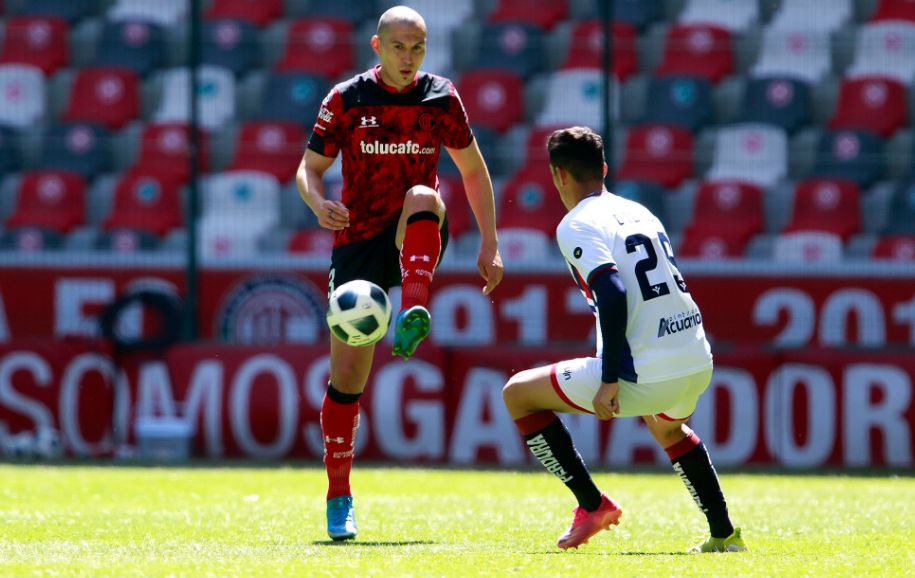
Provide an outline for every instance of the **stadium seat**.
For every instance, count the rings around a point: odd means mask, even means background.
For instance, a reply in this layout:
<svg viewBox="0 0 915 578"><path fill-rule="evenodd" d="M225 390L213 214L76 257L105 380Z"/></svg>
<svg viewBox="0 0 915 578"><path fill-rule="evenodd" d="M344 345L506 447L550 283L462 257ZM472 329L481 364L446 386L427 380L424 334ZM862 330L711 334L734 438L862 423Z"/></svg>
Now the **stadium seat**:
<svg viewBox="0 0 915 578"><path fill-rule="evenodd" d="M551 234L537 229L523 228L498 228L500 254L509 262L517 265L528 266L542 264L549 256L553 246ZM557 214L556 225L561 217Z"/></svg>
<svg viewBox="0 0 915 578"><path fill-rule="evenodd" d="M454 238L462 236L473 228L473 217L465 193L462 180L458 177L443 177L439 175L439 192L446 207L449 230L449 234Z"/></svg>
<svg viewBox="0 0 915 578"><path fill-rule="evenodd" d="M730 32L723 28L715 26L698 24L676 24L669 28L666 35L662 60L655 72L659 75L689 75L702 77L715 84L734 71L734 59Z"/></svg>
<svg viewBox="0 0 915 578"><path fill-rule="evenodd" d="M732 227L721 228L705 227L696 224L686 228L683 232L677 254L678 258L694 258L710 261L715 260L741 258L745 256L748 243L750 237L746 231L740 228Z"/></svg>
<svg viewBox="0 0 915 578"><path fill-rule="evenodd" d="M556 125L560 124L599 127L603 125L605 115L602 109L602 76L600 70L590 69L555 70L547 79L547 91L544 105L537 117L537 125ZM614 107L612 101L610 104L611 112Z"/></svg>
<svg viewBox="0 0 915 578"><path fill-rule="evenodd" d="M542 70L544 66L543 32L538 28L528 24L512 23L485 24L482 28L479 44L476 53L474 68L512 70L527 81L533 74Z"/></svg>
<svg viewBox="0 0 915 578"><path fill-rule="evenodd" d="M97 14L99 6L99 0L29 0L22 4L19 13L27 15L46 16L58 17L68 21L72 24L78 20Z"/></svg>
<svg viewBox="0 0 915 578"><path fill-rule="evenodd" d="M325 257L330 255L333 246L334 238L333 232L326 229L319 228L297 229L288 239L287 250L291 253L301 256Z"/></svg>
<svg viewBox="0 0 915 578"><path fill-rule="evenodd" d="M872 258L879 260L888 260L904 262L915 262L915 234L907 235L893 235L883 236L879 238L873 249Z"/></svg>
<svg viewBox="0 0 915 578"><path fill-rule="evenodd" d="M125 20L123 21L106 21L103 26L94 62L96 66L119 67L130 69L142 78L165 64L165 30L160 24L138 20Z"/></svg>
<svg viewBox="0 0 915 578"><path fill-rule="evenodd" d="M883 177L885 171L882 142L878 136L866 132L850 130L825 131L821 134L817 147L816 156L811 176L854 181L863 190L868 188Z"/></svg>
<svg viewBox="0 0 915 578"><path fill-rule="evenodd" d="M773 245L773 257L777 262L816 264L821 263L834 263L840 261L843 255L843 244L841 238L835 234L821 231L802 231L800 232L783 233L776 236Z"/></svg>
<svg viewBox="0 0 915 578"><path fill-rule="evenodd" d="M853 0L830 0L829 9L823 10L823 0L781 0L780 6L770 24L770 28L782 30L805 30L831 33L840 29L852 19L854 10L853 5Z"/></svg>
<svg viewBox="0 0 915 578"><path fill-rule="evenodd" d="M707 180L739 180L749 182L761 187L769 187L776 184L787 175L787 160L788 146L786 133L778 127L756 123L742 123L721 128L716 133L713 163L706 176Z"/></svg>
<svg viewBox="0 0 915 578"><path fill-rule="evenodd" d="M476 142L481 151L491 175L496 176L500 176L503 174L504 154L499 145L500 139L499 134L492 130L484 126L473 124L471 126L474 136ZM441 156L445 157L449 156L446 152L442 152Z"/></svg>
<svg viewBox="0 0 915 578"><path fill-rule="evenodd" d="M334 80L355 67L355 47L353 23L343 18L313 18L293 21L288 27L283 56L276 66L277 71L317 74L329 79Z"/></svg>
<svg viewBox="0 0 915 578"><path fill-rule="evenodd" d="M85 222L85 197L86 183L78 174L64 171L31 171L24 173L19 184L18 198L13 212L8 218L5 224L10 229L26 227L39 228L61 235L66 234Z"/></svg>
<svg viewBox="0 0 915 578"><path fill-rule="evenodd" d="M200 124L207 129L218 129L235 116L236 104L234 76L229 70L204 64L199 70L198 83L198 111ZM186 68L173 68L163 72L162 91L162 99L157 110L153 116L156 122L185 122L189 121L190 71Z"/></svg>
<svg viewBox="0 0 915 578"><path fill-rule="evenodd" d="M561 125L555 125L551 126L530 126L525 139L524 157L522 164L526 166L546 166L549 161L547 150L547 141L551 134L556 130L565 127Z"/></svg>
<svg viewBox="0 0 915 578"><path fill-rule="evenodd" d="M796 78L811 84L819 82L831 69L831 45L829 32L810 28L797 29L769 26L763 32L762 43L757 61L752 68L752 75L758 77L785 77Z"/></svg>
<svg viewBox="0 0 915 578"><path fill-rule="evenodd" d="M527 165L514 173L505 184L503 188L497 213L497 226L500 231L512 229L536 230L550 238L555 237L555 229L566 210L556 191L548 166L544 165L533 166Z"/></svg>
<svg viewBox="0 0 915 578"><path fill-rule="evenodd" d="M879 0L877 7L871 19L873 21L885 21L900 20L904 21L915 22L915 4L910 0Z"/></svg>
<svg viewBox="0 0 915 578"><path fill-rule="evenodd" d="M521 79L516 73L506 70L472 70L462 74L456 86L469 116L476 123L502 133L522 120L524 116L523 83Z"/></svg>
<svg viewBox="0 0 915 578"><path fill-rule="evenodd" d="M257 239L279 222L279 183L271 175L254 171L233 171L211 176L205 181L203 189L203 213L199 223L199 249L202 259L209 260L231 257L251 257L257 252Z"/></svg>
<svg viewBox="0 0 915 578"><path fill-rule="evenodd" d="M298 123L309 128L313 125L319 105L332 86L330 82L322 76L300 73L282 73L270 72L267 77L260 100L260 107L255 117L260 120L288 121Z"/></svg>
<svg viewBox="0 0 915 578"><path fill-rule="evenodd" d="M851 235L859 233L861 229L859 203L860 190L855 183L848 181L821 179L809 179L799 183L795 189L792 216L784 232L813 231L823 231L835 234L845 242Z"/></svg>
<svg viewBox="0 0 915 578"><path fill-rule="evenodd" d="M639 30L645 30L650 26L663 18L664 9L662 0L614 0L614 13L615 21L628 24ZM599 14L594 14L594 16L599 16Z"/></svg>
<svg viewBox="0 0 915 578"><path fill-rule="evenodd" d="M520 22L533 25L543 30L550 30L559 22L567 18L568 12L568 0L497 0L494 10L489 14L487 21L494 23Z"/></svg>
<svg viewBox="0 0 915 578"><path fill-rule="evenodd" d="M143 21L153 23L166 28L173 26L187 20L190 10L190 0L156 0L152 2L148 0L116 0L115 4L108 10L107 20L118 22L123 21Z"/></svg>
<svg viewBox="0 0 915 578"><path fill-rule="evenodd" d="M652 182L669 189L679 186L686 179L694 175L693 156L693 135L684 128L667 125L640 125L630 129L627 135L623 161L615 176L619 180L631 180Z"/></svg>
<svg viewBox="0 0 915 578"><path fill-rule="evenodd" d="M103 229L109 232L124 229L139 231L156 237L161 238L174 229L181 227L183 223L180 194L180 183L176 179L154 172L148 172L144 170L130 170L122 176L115 187L112 210L103 223Z"/></svg>
<svg viewBox="0 0 915 578"><path fill-rule="evenodd" d="M56 17L22 16L6 19L3 37L3 45L0 51L0 64L14 63L34 66L40 69L46 76L69 64L68 24L66 20Z"/></svg>
<svg viewBox="0 0 915 578"><path fill-rule="evenodd" d="M133 168L136 172L155 174L184 183L188 180L190 173L188 154L190 126L180 123L145 124L140 137L140 150ZM198 134L199 167L202 172L209 170L209 140L206 132L200 130Z"/></svg>
<svg viewBox="0 0 915 578"><path fill-rule="evenodd" d="M243 20L220 19L204 22L202 29L201 63L216 66L232 71L237 77L245 74L260 64L260 53L257 28L252 24Z"/></svg>
<svg viewBox="0 0 915 578"><path fill-rule="evenodd" d="M885 138L889 137L906 124L908 118L905 87L896 80L880 77L859 77L859 78L843 80L840 89L837 110L828 123L831 130L856 129L873 132Z"/></svg>
<svg viewBox="0 0 915 578"><path fill-rule="evenodd" d="M846 77L855 78L861 76L884 76L895 79L905 85L911 85L915 75L915 60L912 56L915 52L915 23L903 21L882 21L863 24L858 29L854 59L846 73Z"/></svg>
<svg viewBox="0 0 915 578"><path fill-rule="evenodd" d="M744 243L752 236L763 232L764 222L763 190L754 184L740 181L705 181L699 187L695 196L692 223L695 227L712 230L736 230L733 238L743 239Z"/></svg>
<svg viewBox="0 0 915 578"><path fill-rule="evenodd" d="M887 235L915 235L915 183L909 183L895 187L888 205L887 219L881 233Z"/></svg>
<svg viewBox="0 0 915 578"><path fill-rule="evenodd" d="M76 72L67 107L62 116L65 122L87 122L100 124L111 130L121 129L128 121L138 118L140 109L139 83L136 74L130 70L119 68L83 68Z"/></svg>
<svg viewBox="0 0 915 578"><path fill-rule="evenodd" d="M561 68L566 69L586 68L600 70L603 66L603 22L595 20L573 22L570 34L569 50ZM614 75L619 82L623 82L638 71L638 60L636 48L637 31L631 24L620 22L614 22L612 30L613 40L612 66Z"/></svg>
<svg viewBox="0 0 915 578"><path fill-rule="evenodd" d="M210 8L205 12L204 17L211 20L218 19L230 19L244 21L261 28L283 15L283 0L212 0Z"/></svg>
<svg viewBox="0 0 915 578"><path fill-rule="evenodd" d="M0 124L15 127L20 129L31 128L41 123L44 118L46 110L46 82L41 70L31 65L9 64L0 64Z"/></svg>
<svg viewBox="0 0 915 578"><path fill-rule="evenodd" d="M21 158L19 137L15 130L8 127L0 126L0 180L5 175L16 172L21 169Z"/></svg>
<svg viewBox="0 0 915 578"><path fill-rule="evenodd" d="M664 188L654 183L647 182L622 180L615 182L611 191L617 195L638 202L650 210L662 223L667 224L667 213L664 199L666 192Z"/></svg>
<svg viewBox="0 0 915 578"><path fill-rule="evenodd" d="M0 248L8 250L12 249L21 253L32 253L47 250L53 250L60 249L63 245L63 236L54 232L37 227L20 227L4 231L0 231Z"/></svg>
<svg viewBox="0 0 915 578"><path fill-rule="evenodd" d="M265 172L272 175L281 183L285 183L294 177L306 145L306 132L300 124L288 122L269 122L254 121L243 124L238 137L233 161L227 170L238 171L248 170Z"/></svg>
<svg viewBox="0 0 915 578"><path fill-rule="evenodd" d="M111 134L101 126L88 123L76 122L74 123L63 123L51 126L45 136L39 164L40 168L64 171L72 171L89 180L111 169Z"/></svg>
<svg viewBox="0 0 915 578"><path fill-rule="evenodd" d="M786 131L789 135L812 123L811 98L810 85L803 81L786 77L749 78L746 83L739 116L740 122L748 122L774 125Z"/></svg>
<svg viewBox="0 0 915 578"><path fill-rule="evenodd" d="M684 76L665 76L663 77L651 77L648 83L645 106L641 119L642 123L664 124L681 126L695 133L714 120L714 104L712 100L712 86L708 81L700 77Z"/></svg>
<svg viewBox="0 0 915 578"><path fill-rule="evenodd" d="M688 0L677 21L683 24L697 24L714 25L733 32L743 31L758 21L759 11L757 0Z"/></svg>
<svg viewBox="0 0 915 578"><path fill-rule="evenodd" d="M122 228L118 228L110 231L99 231L95 238L94 248L100 250L123 254L130 253L135 253L139 251L146 251L155 249L159 244L159 238L140 230Z"/></svg>
<svg viewBox="0 0 915 578"><path fill-rule="evenodd" d="M377 19L380 14L379 8L374 0L348 0L344 3L337 0L308 0L307 14L312 17L335 18L342 18L357 24L369 19ZM425 18L428 12L419 11ZM440 4L434 8L439 9ZM408 1L402 4L410 4Z"/></svg>

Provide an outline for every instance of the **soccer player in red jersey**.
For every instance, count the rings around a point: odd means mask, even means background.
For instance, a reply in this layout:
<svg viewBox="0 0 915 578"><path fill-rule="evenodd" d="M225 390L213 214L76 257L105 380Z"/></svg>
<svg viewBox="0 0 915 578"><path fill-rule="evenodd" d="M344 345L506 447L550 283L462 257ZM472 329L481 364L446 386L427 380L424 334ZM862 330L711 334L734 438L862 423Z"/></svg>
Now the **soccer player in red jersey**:
<svg viewBox="0 0 915 578"><path fill-rule="evenodd" d="M383 13L370 43L381 64L334 87L324 100L296 178L300 195L317 217L320 226L335 231L328 290L354 279L368 279L386 290L402 285L402 307L395 322L394 353L408 359L431 328L427 307L430 282L448 241L446 208L438 192L437 163L443 146L457 166L482 237L476 265L485 282L483 293L488 295L502 280L503 268L497 242L493 190L488 170L470 128L464 108L451 81L419 70L425 53L426 26L419 13L402 5ZM353 347L331 337L330 380L320 414L325 446L324 460L329 482L327 497L328 534L335 540L353 539L357 534L349 479L359 415L358 400L365 387L373 360L374 346ZM342 157L343 186L341 202L326 198L322 177L339 153Z"/></svg>

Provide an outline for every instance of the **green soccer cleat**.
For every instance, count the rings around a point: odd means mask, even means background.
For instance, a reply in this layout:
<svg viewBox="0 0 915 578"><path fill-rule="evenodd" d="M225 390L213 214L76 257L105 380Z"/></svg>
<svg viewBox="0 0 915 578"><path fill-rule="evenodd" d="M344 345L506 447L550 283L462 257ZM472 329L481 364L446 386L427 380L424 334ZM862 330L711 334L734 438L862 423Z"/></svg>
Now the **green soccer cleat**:
<svg viewBox="0 0 915 578"><path fill-rule="evenodd" d="M429 311L424 307L417 305L401 311L397 316L393 344L393 355L399 355L406 360L411 357L422 340L430 333L431 319Z"/></svg>
<svg viewBox="0 0 915 578"><path fill-rule="evenodd" d="M688 551L691 553L728 552L732 552L747 551L747 546L742 538L740 528L735 528L732 534L725 538L718 538L710 537L704 542L695 546Z"/></svg>

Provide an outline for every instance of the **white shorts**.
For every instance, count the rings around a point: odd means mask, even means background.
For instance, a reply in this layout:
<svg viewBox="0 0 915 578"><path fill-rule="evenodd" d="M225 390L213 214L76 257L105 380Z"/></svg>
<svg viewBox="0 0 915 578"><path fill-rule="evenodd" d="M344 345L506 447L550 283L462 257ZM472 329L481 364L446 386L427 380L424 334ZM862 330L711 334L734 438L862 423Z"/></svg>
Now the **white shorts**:
<svg viewBox="0 0 915 578"><path fill-rule="evenodd" d="M712 367L695 373L669 380L653 383L634 383L620 379L618 397L620 408L619 417L635 417L656 415L669 420L687 419L694 411L699 397L709 385L712 375ZM593 399L597 392L601 383L602 360L598 358L579 358L556 363L551 366L551 380L554 389L561 399L576 413L593 413Z"/></svg>

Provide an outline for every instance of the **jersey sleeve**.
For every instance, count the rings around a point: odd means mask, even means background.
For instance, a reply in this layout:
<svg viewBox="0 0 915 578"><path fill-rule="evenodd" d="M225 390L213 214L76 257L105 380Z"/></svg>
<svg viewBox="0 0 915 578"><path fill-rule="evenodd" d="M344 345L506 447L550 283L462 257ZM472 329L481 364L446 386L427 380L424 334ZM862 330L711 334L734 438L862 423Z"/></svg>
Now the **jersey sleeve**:
<svg viewBox="0 0 915 578"><path fill-rule="evenodd" d="M610 247L601 231L593 225L585 221L579 220L572 220L568 222L562 222L557 229L557 241L560 249L566 261L576 269L586 283L590 285L592 278L597 274L606 270L618 270Z"/></svg>
<svg viewBox="0 0 915 578"><path fill-rule="evenodd" d="M341 130L343 109L342 104L342 98L335 87L328 94L322 102L308 144L308 148L326 157L336 157L342 145L340 137L343 131Z"/></svg>
<svg viewBox="0 0 915 578"><path fill-rule="evenodd" d="M467 115L456 89L452 84L450 87L450 93L448 105L446 113L442 117L442 132L441 136L443 145L449 148L456 149L463 149L470 145L473 139L473 135L469 123Z"/></svg>

